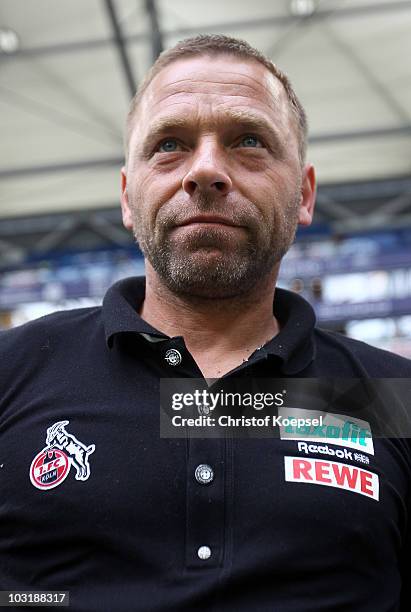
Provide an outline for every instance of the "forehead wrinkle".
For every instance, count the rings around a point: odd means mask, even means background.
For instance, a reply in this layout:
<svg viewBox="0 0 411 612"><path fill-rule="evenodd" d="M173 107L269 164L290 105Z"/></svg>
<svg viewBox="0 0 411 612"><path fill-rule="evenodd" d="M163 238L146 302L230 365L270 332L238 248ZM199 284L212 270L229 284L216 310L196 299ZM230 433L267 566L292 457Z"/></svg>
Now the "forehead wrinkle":
<svg viewBox="0 0 411 612"><path fill-rule="evenodd" d="M195 73L195 78L191 77L183 78L161 85L164 87L171 87L179 83L189 82L193 83L200 81L206 83L240 85L242 84L246 87L252 88L254 91L254 87L245 83L241 83L241 80L248 79L264 89L271 95L273 95L272 89L267 82L267 78L261 78L259 79L247 73L235 71L224 70L220 71L220 75L232 75L239 78L233 82L221 80L213 81L209 79L205 70L203 74L197 70ZM280 80L266 68L265 69L265 76L270 78L271 83L276 84L277 88L282 89L284 88ZM161 72L160 74L157 76L161 76Z"/></svg>
<svg viewBox="0 0 411 612"><path fill-rule="evenodd" d="M254 85L250 85L245 83L237 82L201 80L197 79L194 81L190 79L186 79L161 86L159 94L161 97L155 100L156 96L154 93L152 103L155 105L172 96L189 94L196 95L200 95L219 96L217 95L250 98L256 98L261 97L262 93L258 91ZM280 92L273 91L266 87L259 84L269 98L269 105L273 102L278 102L280 98ZM230 93L225 91L228 87L229 91L234 87L242 93ZM210 90L210 85L217 85L222 87L220 89ZM161 96L161 89L165 90L164 94ZM182 83L187 83L188 85L181 87Z"/></svg>
<svg viewBox="0 0 411 612"><path fill-rule="evenodd" d="M154 95L149 102L151 102L150 107L157 106L169 98L175 96L183 96L188 94L193 96L193 98L200 96L211 96L238 97L242 97L249 100L250 96L246 92L240 93L225 93L213 91L209 91L207 87L203 90L198 90L197 88L189 89L185 90L177 89L166 94L156 100ZM249 87L254 94L256 89Z"/></svg>
<svg viewBox="0 0 411 612"><path fill-rule="evenodd" d="M211 80L207 78L202 79L197 75L194 81L192 78L181 79L164 84L160 87L165 88L169 88L178 87L180 84L189 83L194 87L198 84L202 83L208 86L211 84L225 86L232 86L230 85L245 87L251 89L255 92L255 86L239 81L217 80L218 81ZM262 87L264 87L259 81L255 81Z"/></svg>
<svg viewBox="0 0 411 612"><path fill-rule="evenodd" d="M231 93L211 92L207 91L184 92L186 91L173 91L156 100L154 96L145 102L144 106L151 109L155 108L166 100L173 97L179 97L184 96L188 93L192 95L191 101L186 99L180 101L176 101L168 104L168 106L179 104L197 104L200 97L204 98L205 97L210 98L214 97L235 98L243 98L246 102L250 100L250 96L242 93ZM262 104L266 104L270 109L279 112L277 107L280 102L279 96L275 96L271 92L269 101L263 101ZM261 105L261 100L259 100L257 95L255 98L259 105Z"/></svg>
<svg viewBox="0 0 411 612"><path fill-rule="evenodd" d="M264 102L272 109L277 110L276 105L281 102L282 95L286 97L284 88L281 81L264 68L264 78L257 78L247 73L227 70L221 72L222 75L231 75L237 78L231 82L220 80L210 80L207 74L207 69L202 72L194 71L193 76L185 75L178 79L170 82L164 82L168 77L161 71L150 85L149 89L146 93L146 104L152 109L171 97L188 94L209 95L221 95L234 97L255 98L261 97L261 89L269 98ZM244 88L245 95L239 94L232 94L215 91L210 93L206 88L204 92L195 88L200 84L204 84L206 86L211 84L231 87ZM260 88L260 92L256 91L256 87L243 82L245 79L250 81ZM185 89L180 85L189 84L192 86ZM247 93L250 89L254 96L248 96ZM169 66L163 70L167 71Z"/></svg>

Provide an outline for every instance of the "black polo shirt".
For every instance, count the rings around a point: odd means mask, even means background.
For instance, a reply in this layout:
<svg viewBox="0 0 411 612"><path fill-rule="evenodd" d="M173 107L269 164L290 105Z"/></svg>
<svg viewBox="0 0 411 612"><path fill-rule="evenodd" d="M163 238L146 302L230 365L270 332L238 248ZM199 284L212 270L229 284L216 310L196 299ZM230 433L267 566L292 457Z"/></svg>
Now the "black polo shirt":
<svg viewBox="0 0 411 612"><path fill-rule="evenodd" d="M400 607L401 585L410 582L405 565L411 548L408 541L411 459L409 440L373 439L373 452L358 452L358 439L350 445L327 443L327 457L316 446L303 453L297 439L164 439L159 436L159 378L203 376L180 336L171 339L148 325L136 314L146 291L143 277L120 281L107 292L103 306L56 313L0 334L0 590L70 590L71 609L77 612L108 611L181 612L194 610L284 612L356 611L384 612L411 609L405 586ZM281 333L225 377L285 378L290 377L411 377L410 361L315 327L315 317L310 304L295 294L277 288L273 310L281 325ZM170 348L178 352L182 361L168 359Z"/></svg>

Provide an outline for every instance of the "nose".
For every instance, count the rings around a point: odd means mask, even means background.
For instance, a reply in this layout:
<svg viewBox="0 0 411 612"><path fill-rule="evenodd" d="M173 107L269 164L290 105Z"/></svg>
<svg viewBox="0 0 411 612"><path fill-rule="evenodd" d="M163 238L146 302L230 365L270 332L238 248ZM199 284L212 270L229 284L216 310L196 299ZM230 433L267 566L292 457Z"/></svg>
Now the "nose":
<svg viewBox="0 0 411 612"><path fill-rule="evenodd" d="M219 143L208 143L200 147L195 154L190 168L182 182L183 189L188 195L192 196L197 192L206 192L218 194L224 196L228 194L232 187L232 182L226 170L224 156L223 152L219 150Z"/></svg>

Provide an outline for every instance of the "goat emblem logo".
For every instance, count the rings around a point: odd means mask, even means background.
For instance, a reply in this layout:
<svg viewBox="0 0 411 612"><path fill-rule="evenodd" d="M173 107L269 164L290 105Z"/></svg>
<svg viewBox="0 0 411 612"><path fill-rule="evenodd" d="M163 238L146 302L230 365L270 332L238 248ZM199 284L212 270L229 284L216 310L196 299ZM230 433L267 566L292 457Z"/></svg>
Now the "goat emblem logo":
<svg viewBox="0 0 411 612"><path fill-rule="evenodd" d="M62 483L68 475L71 465L76 469L75 480L84 481L88 479L90 475L89 455L93 453L95 449L95 444L87 446L81 442L73 435L66 431L66 427L69 423L68 419L55 423L47 429L46 442L46 446L33 460L30 467L30 480L35 487L42 490L54 488Z"/></svg>

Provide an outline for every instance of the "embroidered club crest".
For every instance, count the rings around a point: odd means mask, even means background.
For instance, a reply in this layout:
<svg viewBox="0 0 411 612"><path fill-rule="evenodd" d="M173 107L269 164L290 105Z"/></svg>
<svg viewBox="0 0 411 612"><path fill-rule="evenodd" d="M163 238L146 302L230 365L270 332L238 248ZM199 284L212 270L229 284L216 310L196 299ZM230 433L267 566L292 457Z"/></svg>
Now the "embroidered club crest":
<svg viewBox="0 0 411 612"><path fill-rule="evenodd" d="M93 453L95 449L95 445L93 444L86 446L73 435L68 432L65 428L70 422L66 420L55 423L47 429L46 442L46 446L33 460L30 467L30 480L35 487L42 490L54 488L62 483L66 479L72 465L76 471L75 480L86 481L90 475L89 455Z"/></svg>

